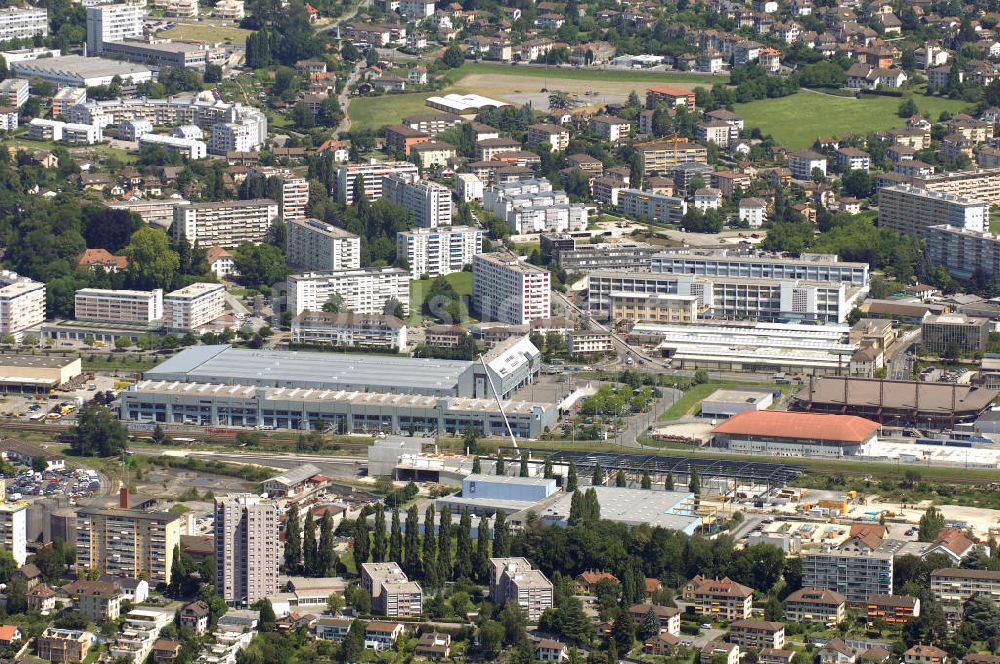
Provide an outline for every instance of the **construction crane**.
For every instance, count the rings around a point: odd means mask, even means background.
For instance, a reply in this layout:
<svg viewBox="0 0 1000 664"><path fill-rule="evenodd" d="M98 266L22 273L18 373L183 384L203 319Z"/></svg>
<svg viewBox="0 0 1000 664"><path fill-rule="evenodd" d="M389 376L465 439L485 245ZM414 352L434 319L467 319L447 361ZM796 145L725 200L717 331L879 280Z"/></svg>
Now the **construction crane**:
<svg viewBox="0 0 1000 664"><path fill-rule="evenodd" d="M486 377L501 414L512 443L515 450L518 450L518 446L507 417L498 392L492 380L489 367L485 362L483 355L480 354L480 361L484 369Z"/></svg>

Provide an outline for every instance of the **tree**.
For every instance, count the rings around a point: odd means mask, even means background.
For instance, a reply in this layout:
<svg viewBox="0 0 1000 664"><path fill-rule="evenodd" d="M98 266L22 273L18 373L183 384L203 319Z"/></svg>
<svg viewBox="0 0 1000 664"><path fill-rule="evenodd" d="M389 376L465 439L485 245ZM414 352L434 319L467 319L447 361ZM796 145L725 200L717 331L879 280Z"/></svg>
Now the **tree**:
<svg viewBox="0 0 1000 664"><path fill-rule="evenodd" d="M689 469L689 481L688 488L690 492L699 495L701 491L701 485L699 476L697 470L693 465Z"/></svg>
<svg viewBox="0 0 1000 664"><path fill-rule="evenodd" d="M919 110L915 102L912 97L908 97L901 102L898 108L897 115L902 118L909 118L915 115L919 114Z"/></svg>
<svg viewBox="0 0 1000 664"><path fill-rule="evenodd" d="M271 632L275 630L277 619L271 602L266 598L257 603L257 610L259 611L258 626L258 630L262 632Z"/></svg>
<svg viewBox="0 0 1000 664"><path fill-rule="evenodd" d="M505 475L505 469L503 451L501 447L497 452L496 462L495 469L495 474L499 476Z"/></svg>
<svg viewBox="0 0 1000 664"><path fill-rule="evenodd" d="M484 517L480 519L477 534L477 542L474 566L477 579L480 583L485 583L489 577L489 570L491 554L491 546L489 535L488 520Z"/></svg>
<svg viewBox="0 0 1000 664"><path fill-rule="evenodd" d="M507 557L510 555L511 537L506 521L504 512L501 510L496 513L493 526L494 530L493 549L494 557Z"/></svg>
<svg viewBox="0 0 1000 664"><path fill-rule="evenodd" d="M254 286L264 285L269 286L285 279L287 270L284 253L281 249L269 244L256 244L249 242L244 242L236 248L233 254L234 265L242 280Z"/></svg>
<svg viewBox="0 0 1000 664"><path fill-rule="evenodd" d="M918 523L918 541L923 542L932 542L944 527L944 516L933 504L921 517Z"/></svg>
<svg viewBox="0 0 1000 664"><path fill-rule="evenodd" d="M371 597L365 589L359 586L355 586L348 591L347 600L349 604L359 613L368 615L371 611Z"/></svg>
<svg viewBox="0 0 1000 664"><path fill-rule="evenodd" d="M333 292L322 306L322 311L328 313L344 313L349 311L345 304L343 296L338 293Z"/></svg>
<svg viewBox="0 0 1000 664"><path fill-rule="evenodd" d="M616 474L615 479L615 486L621 488L627 487L627 480L625 475L623 471L619 470Z"/></svg>
<svg viewBox="0 0 1000 664"><path fill-rule="evenodd" d="M320 576L330 576L335 572L337 559L334 547L334 529L332 517L327 510L322 518L320 528L320 537L317 556L319 572Z"/></svg>
<svg viewBox="0 0 1000 664"><path fill-rule="evenodd" d="M641 489L651 489L651 478L648 471L644 471L641 480Z"/></svg>
<svg viewBox="0 0 1000 664"><path fill-rule="evenodd" d="M180 259L178 253L171 248L169 239L163 230L149 226L143 226L134 232L123 252L128 261L126 280L130 286L137 289L148 290L156 288L170 288L180 267Z"/></svg>
<svg viewBox="0 0 1000 664"><path fill-rule="evenodd" d="M307 510L306 517L304 523L303 546L303 570L306 575L311 576L316 576L317 568L317 543L316 536L315 521L311 512ZM357 558L357 549L355 549L355 555Z"/></svg>
<svg viewBox="0 0 1000 664"><path fill-rule="evenodd" d="M425 509L425 515L423 535L423 551L422 560L424 577L429 588L436 588L438 584L437 543L435 536L435 511L432 503Z"/></svg>
<svg viewBox="0 0 1000 664"><path fill-rule="evenodd" d="M1000 608L987 594L978 594L972 596L966 603L964 610L964 619L979 635L1000 635Z"/></svg>
<svg viewBox="0 0 1000 664"><path fill-rule="evenodd" d="M17 562L9 552L3 549L0 549L0 583L5 583L9 582L13 574L18 568Z"/></svg>
<svg viewBox="0 0 1000 664"><path fill-rule="evenodd" d="M452 548L451 546L452 534L451 515L450 508L446 505L441 510L438 528L438 577L440 582L444 582L452 578Z"/></svg>
<svg viewBox="0 0 1000 664"><path fill-rule="evenodd" d="M166 445L171 442L171 438L166 433L161 425L158 422L154 427L154 429L151 435L151 443L158 445Z"/></svg>
<svg viewBox="0 0 1000 664"><path fill-rule="evenodd" d="M362 620L354 620L351 625L343 646L341 654L341 662L361 662L364 655L365 646L364 645L367 623ZM345 41L346 44L350 45L350 41Z"/></svg>
<svg viewBox="0 0 1000 664"><path fill-rule="evenodd" d="M644 618L639 630L639 635L644 641L652 638L658 635L660 631L660 621L652 604L644 617Z"/></svg>
<svg viewBox="0 0 1000 664"><path fill-rule="evenodd" d="M77 423L73 430L74 437L71 446L73 453L80 456L96 456L105 457L122 455L127 451L128 439L128 433L124 426L107 407L91 402L83 406L79 413Z"/></svg>
<svg viewBox="0 0 1000 664"><path fill-rule="evenodd" d="M567 492L572 492L576 491L578 484L577 471L575 461L570 461L567 478L566 489Z"/></svg>
<svg viewBox="0 0 1000 664"><path fill-rule="evenodd" d="M527 622L525 614L516 600L510 600L504 606L500 616L500 621L503 626L504 632L504 643L508 645L516 644L526 637L526 630Z"/></svg>
<svg viewBox="0 0 1000 664"><path fill-rule="evenodd" d="M387 551L387 547L384 506L378 505L375 510L374 521L374 527L372 553L374 562L384 562Z"/></svg>
<svg viewBox="0 0 1000 664"><path fill-rule="evenodd" d="M302 555L302 535L299 516L298 505L294 502L289 509L286 522L285 533L284 560L285 572L290 575L295 575L300 571Z"/></svg>
<svg viewBox="0 0 1000 664"><path fill-rule="evenodd" d="M417 505L411 505L407 512L404 545L404 569L408 575L416 577L421 574L421 562L419 546L419 517Z"/></svg>
<svg viewBox="0 0 1000 664"><path fill-rule="evenodd" d="M443 63L452 69L460 67L464 62L464 56L458 44L454 43L443 53L442 58Z"/></svg>
<svg viewBox="0 0 1000 664"><path fill-rule="evenodd" d="M543 468L543 478L548 479L553 479L554 477L553 465L550 457L546 457Z"/></svg>
<svg viewBox="0 0 1000 664"><path fill-rule="evenodd" d="M471 579L473 567L473 552L471 536L471 517L468 508L462 510L456 541L456 554L454 572L454 579Z"/></svg>
<svg viewBox="0 0 1000 664"><path fill-rule="evenodd" d="M520 458L520 465L519 476L523 478L529 477L529 463L528 465L529 457L527 451L522 451Z"/></svg>
<svg viewBox="0 0 1000 664"><path fill-rule="evenodd" d="M487 620L479 627L479 641L480 647L483 653L488 660L494 660L500 653L503 646L504 636L504 627L501 623L491 620Z"/></svg>
<svg viewBox="0 0 1000 664"><path fill-rule="evenodd" d="M217 83L222 81L222 67L218 65L210 64L206 65L203 79L205 83Z"/></svg>
<svg viewBox="0 0 1000 664"><path fill-rule="evenodd" d="M401 532L400 518L398 506L394 506L391 520L389 546L389 560L403 565L403 540Z"/></svg>
<svg viewBox="0 0 1000 664"><path fill-rule="evenodd" d="M595 461L592 478L592 486L603 486L604 482L604 475L599 463Z"/></svg>
<svg viewBox="0 0 1000 664"><path fill-rule="evenodd" d="M480 457L478 455L474 457L472 469L472 474L479 474L482 472L481 465Z"/></svg>
<svg viewBox="0 0 1000 664"><path fill-rule="evenodd" d="M355 562L358 566L369 561L371 548L369 532L366 516L364 510L355 522L353 539L354 549L354 556ZM308 555L308 548L306 552Z"/></svg>

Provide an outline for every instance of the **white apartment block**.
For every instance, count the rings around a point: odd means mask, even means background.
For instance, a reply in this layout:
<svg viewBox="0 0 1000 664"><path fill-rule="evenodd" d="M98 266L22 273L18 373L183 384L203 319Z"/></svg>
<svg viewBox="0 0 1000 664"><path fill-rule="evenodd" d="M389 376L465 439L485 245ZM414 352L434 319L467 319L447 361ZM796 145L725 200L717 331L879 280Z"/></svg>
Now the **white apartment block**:
<svg viewBox="0 0 1000 664"><path fill-rule="evenodd" d="M754 198L747 198L740 201L738 209L738 213L740 222L746 222L750 228L761 228L767 217L767 210L766 203L760 199Z"/></svg>
<svg viewBox="0 0 1000 664"><path fill-rule="evenodd" d="M354 192L355 184L360 176L365 196L371 201L381 198L383 194L383 179L388 175L400 173L406 173L418 175L419 171L415 164L408 162L381 162L372 159L369 163L361 164L344 164L336 171L334 186L335 195L351 206L354 202Z"/></svg>
<svg viewBox="0 0 1000 664"><path fill-rule="evenodd" d="M12 335L19 339L24 331L40 325L44 322L45 316L46 287L44 283L34 281L10 271L2 270L0 274L0 336Z"/></svg>
<svg viewBox="0 0 1000 664"><path fill-rule="evenodd" d="M374 612L389 617L414 616L422 613L422 590L420 584L410 581L397 562L384 562L380 563L363 563L361 573L362 586L372 598L372 608Z"/></svg>
<svg viewBox="0 0 1000 664"><path fill-rule="evenodd" d="M202 246L234 247L246 241L258 243L266 239L273 220L279 216L279 204L271 199L252 199L199 203L178 206L174 208L174 223L172 229L176 238L185 237L190 244L198 243Z"/></svg>
<svg viewBox="0 0 1000 664"><path fill-rule="evenodd" d="M0 105L18 109L26 103L30 95L30 85L28 80L17 78L11 78L0 82Z"/></svg>
<svg viewBox="0 0 1000 664"><path fill-rule="evenodd" d="M289 266L299 270L323 272L356 269L360 268L360 237L340 228L316 219L290 220L287 225L286 260Z"/></svg>
<svg viewBox="0 0 1000 664"><path fill-rule="evenodd" d="M246 606L272 595L278 590L278 573L282 547L279 540L279 528L277 504L252 494L237 494L215 499L214 531L216 569L216 591L228 604Z"/></svg>
<svg viewBox="0 0 1000 664"><path fill-rule="evenodd" d="M457 173L454 177L454 191L459 201L464 202L478 201L483 199L484 193L484 186L482 181L475 174L469 173Z"/></svg>
<svg viewBox="0 0 1000 664"><path fill-rule="evenodd" d="M486 190L483 196L483 206L497 216L505 220L514 234L547 233L559 233L587 229L588 215L585 204L571 204L565 191L552 189L551 183L544 179L531 179L499 184Z"/></svg>
<svg viewBox="0 0 1000 664"><path fill-rule="evenodd" d="M416 175L409 173L394 173L383 178L383 197L388 201L405 209L413 214L416 225L422 228L434 228L452 223L452 208L451 193L448 188L435 182L419 179Z"/></svg>
<svg viewBox="0 0 1000 664"><path fill-rule="evenodd" d="M74 319L79 320L98 321L120 323L148 324L163 317L163 292L160 288L149 291L125 290L112 290L92 288L76 290L75 299Z"/></svg>
<svg viewBox="0 0 1000 664"><path fill-rule="evenodd" d="M0 131L12 131L18 128L19 122L18 112L16 109L8 107L0 107Z"/></svg>
<svg viewBox="0 0 1000 664"><path fill-rule="evenodd" d="M87 26L87 54L93 56L99 55L104 51L104 42L120 42L128 38L138 38L143 36L143 17L145 10L144 4L127 3L96 6L86 8Z"/></svg>
<svg viewBox="0 0 1000 664"><path fill-rule="evenodd" d="M207 157L207 145L202 141L194 139L188 139L167 135L147 133L138 138L138 144L140 149L150 146L158 146L168 152L175 153L192 160L203 159Z"/></svg>
<svg viewBox="0 0 1000 664"><path fill-rule="evenodd" d="M224 315L225 311L225 290L223 284L198 282L164 295L164 323L166 327L171 329L189 331L208 323Z"/></svg>
<svg viewBox="0 0 1000 664"><path fill-rule="evenodd" d="M27 503L10 503L0 502L0 546L12 556L19 567L25 564L27 555L26 544L26 525Z"/></svg>
<svg viewBox="0 0 1000 664"><path fill-rule="evenodd" d="M283 178L282 185L282 217L285 221L296 220L304 220L306 216L306 210L309 200L309 184L305 178L293 177Z"/></svg>
<svg viewBox="0 0 1000 664"><path fill-rule="evenodd" d="M398 300L407 314L409 310L409 273L399 268L384 267L344 270L329 272L290 275L287 280L288 309L294 317L305 311L321 311L323 306L335 292L344 299L344 308L356 314L382 314L391 300Z"/></svg>
<svg viewBox="0 0 1000 664"><path fill-rule="evenodd" d="M46 9L27 6L23 8L17 7L6 7L0 11L0 41L6 41L16 39L31 38L37 35L48 36L49 27Z"/></svg>
<svg viewBox="0 0 1000 664"><path fill-rule="evenodd" d="M565 128L558 125L547 123L528 125L525 140L526 145L534 146L547 141L551 146L553 151L565 151L569 144L570 136L569 131Z"/></svg>
<svg viewBox="0 0 1000 664"><path fill-rule="evenodd" d="M330 345L346 347L381 348L399 352L403 351L407 344L407 328L403 321L391 315L361 315L350 313L335 313L319 311L306 311L292 319L291 332L291 343L296 344L309 344Z"/></svg>
<svg viewBox="0 0 1000 664"><path fill-rule="evenodd" d="M245 5L243 0L223 0L215 4L213 11L213 15L223 20L241 21L245 16Z"/></svg>
<svg viewBox="0 0 1000 664"><path fill-rule="evenodd" d="M526 615L530 622L536 622L545 610L553 607L553 585L541 571L533 569L529 561L521 556L513 558L491 558L489 569L489 597L495 604L503 605L510 601L514 601Z"/></svg>
<svg viewBox="0 0 1000 664"><path fill-rule="evenodd" d="M433 277L462 271L465 265L470 264L474 256L482 252L483 240L483 230L466 226L451 226L449 227L413 229L397 232L397 257L406 257L409 266L411 279L417 280L424 274Z"/></svg>
<svg viewBox="0 0 1000 664"><path fill-rule="evenodd" d="M165 199L139 199L130 201L114 202L108 204L109 208L129 211L138 214L145 223L165 229L169 229L174 219L174 209L179 206L191 204L188 200L181 198L167 198Z"/></svg>
<svg viewBox="0 0 1000 664"><path fill-rule="evenodd" d="M904 234L926 237L928 227L940 225L947 225L975 232L982 233L988 223L989 205L987 201L922 189L906 184L881 188L878 193L879 205L879 226Z"/></svg>
<svg viewBox="0 0 1000 664"><path fill-rule="evenodd" d="M75 123L69 123L41 118L33 118L29 123L28 137L56 142L81 143L91 145L102 141L102 130L101 126Z"/></svg>
<svg viewBox="0 0 1000 664"><path fill-rule="evenodd" d="M930 578L930 589L939 601L951 603L963 603L975 595L981 595L991 598L995 604L1000 601L1000 572L995 571L957 568L943 568L932 571Z"/></svg>
<svg viewBox="0 0 1000 664"><path fill-rule="evenodd" d="M473 305L483 321L498 321L513 325L524 325L533 320L551 318L551 285L549 271L521 261L505 253L477 254L473 259Z"/></svg>
<svg viewBox="0 0 1000 664"><path fill-rule="evenodd" d="M825 176L827 172L827 160L825 156L809 149L788 154L788 167L792 173L792 177L799 180L812 180L813 169L817 169Z"/></svg>
<svg viewBox="0 0 1000 664"><path fill-rule="evenodd" d="M617 202L618 211L628 216L637 218L647 221L656 221L662 223L670 223L679 221L687 212L687 204L684 199L635 189L622 189L618 191Z"/></svg>

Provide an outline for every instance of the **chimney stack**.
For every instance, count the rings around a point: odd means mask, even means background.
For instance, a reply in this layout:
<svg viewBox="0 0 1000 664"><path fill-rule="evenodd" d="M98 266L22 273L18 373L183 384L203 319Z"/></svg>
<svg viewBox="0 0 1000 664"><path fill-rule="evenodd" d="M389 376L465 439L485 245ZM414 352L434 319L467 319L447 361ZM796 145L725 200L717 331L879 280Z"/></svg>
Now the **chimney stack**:
<svg viewBox="0 0 1000 664"><path fill-rule="evenodd" d="M128 487L122 486L119 493L120 501L120 507L127 510L130 506L130 496Z"/></svg>

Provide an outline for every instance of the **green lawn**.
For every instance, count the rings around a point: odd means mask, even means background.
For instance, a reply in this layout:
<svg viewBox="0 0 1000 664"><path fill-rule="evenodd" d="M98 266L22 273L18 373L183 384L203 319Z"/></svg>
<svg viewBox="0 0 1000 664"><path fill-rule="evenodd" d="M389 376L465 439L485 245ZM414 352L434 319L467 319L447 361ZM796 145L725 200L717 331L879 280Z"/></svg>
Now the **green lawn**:
<svg viewBox="0 0 1000 664"><path fill-rule="evenodd" d="M870 97L859 99L840 97L805 91L790 96L735 105L733 109L744 117L747 128L759 128L764 135L771 134L779 144L795 149L810 147L817 137L839 137L849 133L862 134L905 125L905 120L896 114L902 99L894 97ZM967 103L943 98L913 95L919 111L936 121L942 111L959 112L969 108Z"/></svg>
<svg viewBox="0 0 1000 664"><path fill-rule="evenodd" d="M1000 234L1000 206L994 206L990 208L989 221L989 232L995 234Z"/></svg>
<svg viewBox="0 0 1000 664"><path fill-rule="evenodd" d="M362 97L352 98L348 106L347 112L352 121L351 130L377 130L386 125L398 124L405 116L436 112L425 104L426 99L432 96L465 92L461 89L448 87L444 90L438 91L427 91L409 94L389 94L373 97Z"/></svg>
<svg viewBox="0 0 1000 664"><path fill-rule="evenodd" d="M763 387L773 390L780 390L783 396L787 396L790 392L798 390L796 386L765 383L718 382L711 382L697 385L686 391L681 398L657 418L660 421L674 420L690 415L697 414L700 403L718 389L734 389L752 387Z"/></svg>
<svg viewBox="0 0 1000 664"><path fill-rule="evenodd" d="M245 44L247 37L252 31L239 28L220 26L216 27L206 24L179 24L169 30L157 33L157 36L174 39L187 39L217 42L230 41L237 44Z"/></svg>
<svg viewBox="0 0 1000 664"><path fill-rule="evenodd" d="M706 88L720 82L728 82L728 75L715 76L700 74L679 72L619 71L591 70L555 67L533 67L483 63L467 63L458 69L459 77L469 74L487 74L491 73L536 78L606 81L634 81L651 85L667 83L693 83L704 82Z"/></svg>
<svg viewBox="0 0 1000 664"><path fill-rule="evenodd" d="M432 279L414 280L410 282L410 314L407 323L412 326L420 324L425 317L421 312L422 304L429 289ZM460 296L472 296L472 272L458 272L444 276Z"/></svg>

